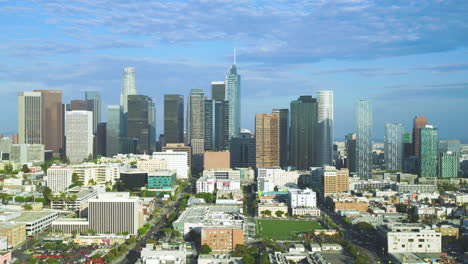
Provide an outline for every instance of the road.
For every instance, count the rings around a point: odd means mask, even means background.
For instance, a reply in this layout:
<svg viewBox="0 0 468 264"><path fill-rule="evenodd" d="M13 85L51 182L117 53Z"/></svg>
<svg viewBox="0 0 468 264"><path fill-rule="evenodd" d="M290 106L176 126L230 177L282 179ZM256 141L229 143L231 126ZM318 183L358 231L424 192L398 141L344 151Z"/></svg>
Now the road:
<svg viewBox="0 0 468 264"><path fill-rule="evenodd" d="M142 248L146 246L146 242L150 239L152 234L157 233L167 224L167 220L165 216L171 214L177 210L180 203L185 193L189 192L192 185L189 185L181 192L177 200L168 205L164 209L160 214L161 218L151 227L143 237L139 237L136 243L137 243L135 247L131 250L129 252L126 257L121 263L135 263L140 257L140 252Z"/></svg>

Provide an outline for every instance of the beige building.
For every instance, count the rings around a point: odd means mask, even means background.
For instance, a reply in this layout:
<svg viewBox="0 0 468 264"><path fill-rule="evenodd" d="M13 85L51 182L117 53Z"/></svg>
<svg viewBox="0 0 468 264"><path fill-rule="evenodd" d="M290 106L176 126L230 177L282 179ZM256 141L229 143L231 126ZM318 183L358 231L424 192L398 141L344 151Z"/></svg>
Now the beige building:
<svg viewBox="0 0 468 264"><path fill-rule="evenodd" d="M150 172L158 170L166 170L167 168L167 162L166 160L156 159L150 159L148 160L138 160L137 163L137 168Z"/></svg>
<svg viewBox="0 0 468 264"><path fill-rule="evenodd" d="M258 215L260 216L277 217L277 212L281 211L283 213L281 217L286 217L288 212L288 207L287 205L283 203L276 202L274 203L259 203L258 206ZM265 214L266 211L270 211L271 213L271 215L269 215Z"/></svg>
<svg viewBox="0 0 468 264"><path fill-rule="evenodd" d="M279 147L280 149L279 126L279 115L275 113L276 114L256 114L256 167L269 167L280 166L280 154Z"/></svg>
<svg viewBox="0 0 468 264"><path fill-rule="evenodd" d="M231 252L235 249L238 244L244 245L244 233L242 228L235 229L225 228L203 228L201 234L201 245L207 244L211 248L213 252L218 253L227 253Z"/></svg>
<svg viewBox="0 0 468 264"><path fill-rule="evenodd" d="M204 170L223 169L231 168L230 167L230 153L228 152L205 152L204 155Z"/></svg>
<svg viewBox="0 0 468 264"><path fill-rule="evenodd" d="M321 188L325 194L329 193L333 193L346 192L349 190L349 170L346 168L338 170L332 166L325 166L321 171Z"/></svg>
<svg viewBox="0 0 468 264"><path fill-rule="evenodd" d="M166 151L171 150L174 152L186 152L187 154L188 167L191 171L192 165L192 148L189 146L184 145L184 143L167 143L162 149L163 152L168 152Z"/></svg>
<svg viewBox="0 0 468 264"><path fill-rule="evenodd" d="M26 240L26 225L22 224L2 223L0 223L0 236L4 236L7 237L8 244L8 248L12 248L16 246Z"/></svg>

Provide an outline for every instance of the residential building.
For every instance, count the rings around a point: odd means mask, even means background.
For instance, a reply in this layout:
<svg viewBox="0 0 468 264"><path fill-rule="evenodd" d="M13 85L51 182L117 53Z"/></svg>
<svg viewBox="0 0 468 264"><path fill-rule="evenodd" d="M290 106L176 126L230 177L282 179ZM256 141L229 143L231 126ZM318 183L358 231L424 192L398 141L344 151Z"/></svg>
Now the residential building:
<svg viewBox="0 0 468 264"><path fill-rule="evenodd" d="M272 167L268 168L257 168L257 176L258 174L257 180L258 190L265 192L270 192L274 191L274 187L280 187L285 186L289 184L297 185L300 174L298 171L289 171L283 170L279 167Z"/></svg>
<svg viewBox="0 0 468 264"><path fill-rule="evenodd" d="M404 145L403 140L404 126L401 124L386 124L385 129L385 140L384 144L385 150L384 149L385 161L385 168L388 170L397 171L401 171L403 166L403 159Z"/></svg>
<svg viewBox="0 0 468 264"><path fill-rule="evenodd" d="M455 152L447 151L449 152L441 152L438 156L438 176L442 178L454 178L458 177L459 167L459 155Z"/></svg>
<svg viewBox="0 0 468 264"><path fill-rule="evenodd" d="M241 117L241 76L237 72L237 67L234 61L234 63L229 70L229 73L226 77L226 93L225 100L229 101L229 138L238 137L240 133Z"/></svg>
<svg viewBox="0 0 468 264"><path fill-rule="evenodd" d="M208 227L204 227L201 232L201 245L207 245L211 248L213 252L218 253L229 253L235 250L236 246L244 244L244 232L242 228L238 228L234 229L233 228L211 227L213 228Z"/></svg>
<svg viewBox="0 0 468 264"><path fill-rule="evenodd" d="M231 165L230 158L230 153L226 151L222 151L216 152L211 151L209 152L204 152L204 170L221 169L226 169L230 168L230 163Z"/></svg>
<svg viewBox="0 0 468 264"><path fill-rule="evenodd" d="M420 170L419 176L422 177L433 177L431 178L437 177L437 170L438 148L438 128L434 126L427 125L420 128L420 133L419 137L420 141L419 145L420 157Z"/></svg>
<svg viewBox="0 0 468 264"><path fill-rule="evenodd" d="M154 152L153 155L153 159L166 160L167 162L167 169L174 170L177 172L177 178L180 179L187 179L189 174L188 157L187 152L177 152L172 150L168 150L164 152Z"/></svg>
<svg viewBox="0 0 468 264"><path fill-rule="evenodd" d="M231 138L230 143L230 148L229 150L231 163L230 167L233 168L239 167L240 168L256 168L256 140L252 133L248 132L241 132L239 137Z"/></svg>
<svg viewBox="0 0 468 264"><path fill-rule="evenodd" d="M184 98L182 95L174 94L165 94L164 97L164 127L165 143L184 143Z"/></svg>
<svg viewBox="0 0 468 264"><path fill-rule="evenodd" d="M143 95L128 95L128 99L127 106L128 110L126 117L127 137L138 139L136 150L136 154L152 153L155 149L156 139L155 122L156 124L155 115L155 107L154 103L150 97Z"/></svg>
<svg viewBox="0 0 468 264"><path fill-rule="evenodd" d="M17 246L26 240L26 227L24 224L20 224L5 222L0 222L0 237L6 237L7 239L7 247L9 248L13 248Z"/></svg>
<svg viewBox="0 0 468 264"><path fill-rule="evenodd" d="M280 166L280 142L279 133L280 135L279 126L279 114L275 113L273 114L256 114L256 157L256 167L267 167Z"/></svg>
<svg viewBox="0 0 468 264"><path fill-rule="evenodd" d="M38 165L42 165L44 162L44 144L11 144L9 152L9 161L21 164Z"/></svg>
<svg viewBox="0 0 468 264"><path fill-rule="evenodd" d="M373 166L372 157L372 105L370 101L364 100L358 100L356 107L356 171L357 175L362 179L368 179L372 178L372 170Z"/></svg>
<svg viewBox="0 0 468 264"><path fill-rule="evenodd" d="M105 193L99 193L98 198L89 200L89 224L90 228L101 234L108 233L115 234L124 232L128 232L130 234L137 234L137 230L143 225L141 212L138 197L130 197L129 192L107 192Z"/></svg>
<svg viewBox="0 0 468 264"><path fill-rule="evenodd" d="M66 149L66 155L71 163L79 163L93 155L93 141L92 112L86 111L67 111L65 115L65 127Z"/></svg>
<svg viewBox="0 0 468 264"><path fill-rule="evenodd" d="M85 185L94 185L92 184L104 185L108 183L115 184L116 180L120 178L120 167L116 164L105 164L85 163L73 165L72 164L73 172L77 174L79 180Z"/></svg>
<svg viewBox="0 0 468 264"><path fill-rule="evenodd" d="M279 166L284 167L282 168L289 166L289 109L273 109L272 114L277 114L279 118L278 127L279 125L279 152L280 157ZM242 132L241 135L242 137Z"/></svg>
<svg viewBox="0 0 468 264"><path fill-rule="evenodd" d="M308 188L304 190L296 189L290 189L288 192L289 197L288 202L289 200L289 205L291 208L302 207L316 207L317 205L317 196L315 192Z"/></svg>
<svg viewBox="0 0 468 264"><path fill-rule="evenodd" d="M460 170L460 166L461 150L461 144L459 140L440 140L439 143L439 153L444 152L452 152L457 154L457 158L458 168L457 170Z"/></svg>
<svg viewBox="0 0 468 264"><path fill-rule="evenodd" d="M319 164L320 166L329 165L333 165L333 122L334 114L333 95L333 91L317 91L318 115L318 131L319 141L318 146L319 150L318 153Z"/></svg>
<svg viewBox="0 0 468 264"><path fill-rule="evenodd" d="M317 156L318 144L317 140L318 136L318 109L317 100L311 96L300 96L299 99L291 102L290 152L290 161L292 166L300 170L305 170L314 167L319 166L319 161Z"/></svg>
<svg viewBox="0 0 468 264"><path fill-rule="evenodd" d="M73 168L65 166L59 165L52 165L47 171L47 185L51 190L53 193L61 192L65 191L72 183Z"/></svg>
<svg viewBox="0 0 468 264"><path fill-rule="evenodd" d="M422 116L418 116L414 118L413 135L414 152L414 156L419 157L420 157L420 128L426 126L428 122L427 118L426 118Z"/></svg>

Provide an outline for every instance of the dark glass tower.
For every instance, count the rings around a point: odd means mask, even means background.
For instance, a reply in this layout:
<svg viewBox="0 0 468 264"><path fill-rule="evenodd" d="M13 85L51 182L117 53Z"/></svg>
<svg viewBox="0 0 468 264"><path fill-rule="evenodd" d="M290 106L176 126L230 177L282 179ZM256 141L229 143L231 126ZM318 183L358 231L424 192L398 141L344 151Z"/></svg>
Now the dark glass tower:
<svg viewBox="0 0 468 264"><path fill-rule="evenodd" d="M280 164L281 167L285 167L289 165L288 157L289 155L288 147L289 115L289 109L273 109L272 113L278 114L279 118L279 140Z"/></svg>
<svg viewBox="0 0 468 264"><path fill-rule="evenodd" d="M256 139L251 133L241 132L240 137L235 138L231 138L230 143L230 152L231 168L254 168L256 164Z"/></svg>
<svg viewBox="0 0 468 264"><path fill-rule="evenodd" d="M317 131L318 127L318 109L317 100L311 96L300 96L299 99L291 102L291 131L290 140L291 152L290 150L291 158L291 165L300 170L307 170L311 167L316 167L320 166L317 155L318 145L317 139L318 139Z"/></svg>
<svg viewBox="0 0 468 264"><path fill-rule="evenodd" d="M184 99L182 95L172 94L165 94L164 97L164 127L165 143L184 143Z"/></svg>
<svg viewBox="0 0 468 264"><path fill-rule="evenodd" d="M224 81L220 81L222 82L212 82L211 85L211 90L212 100L219 101L223 101L225 100L226 86Z"/></svg>
<svg viewBox="0 0 468 264"><path fill-rule="evenodd" d="M136 149L137 154L152 153L155 149L155 109L154 104L151 98L147 96L141 95L128 95L128 100L127 107L128 105L127 120L127 137L130 138L138 139L138 143Z"/></svg>
<svg viewBox="0 0 468 264"><path fill-rule="evenodd" d="M229 150L229 101L223 101L205 100L205 150Z"/></svg>

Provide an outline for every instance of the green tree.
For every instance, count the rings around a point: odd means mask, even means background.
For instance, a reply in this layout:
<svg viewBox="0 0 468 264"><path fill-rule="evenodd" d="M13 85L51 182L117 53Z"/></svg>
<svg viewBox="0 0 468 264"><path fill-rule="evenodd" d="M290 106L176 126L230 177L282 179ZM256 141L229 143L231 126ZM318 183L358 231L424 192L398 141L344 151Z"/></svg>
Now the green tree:
<svg viewBox="0 0 468 264"><path fill-rule="evenodd" d="M73 230L71 231L72 237L76 238L78 234L78 231L77 230Z"/></svg>
<svg viewBox="0 0 468 264"><path fill-rule="evenodd" d="M356 227L359 231L366 232L375 230L374 226L373 226L370 224L366 222L360 222L356 224Z"/></svg>
<svg viewBox="0 0 468 264"><path fill-rule="evenodd" d="M33 208L31 204L24 204L23 206L24 210L29 211L31 211Z"/></svg>
<svg viewBox="0 0 468 264"><path fill-rule="evenodd" d="M9 163L4 165L4 169L5 173L10 174L13 170L13 166Z"/></svg>
<svg viewBox="0 0 468 264"><path fill-rule="evenodd" d="M200 253L203 254L209 254L213 251L212 250L209 246L210 245L205 244L203 245L202 245Z"/></svg>
<svg viewBox="0 0 468 264"><path fill-rule="evenodd" d="M53 195L51 189L49 187L45 186L42 193L44 198L45 198L45 202L46 204L50 204L50 202L53 198Z"/></svg>
<svg viewBox="0 0 468 264"><path fill-rule="evenodd" d="M27 164L23 164L21 171L24 173L29 173L30 171L30 169L29 169Z"/></svg>
<svg viewBox="0 0 468 264"><path fill-rule="evenodd" d="M368 258L366 256L360 255L356 257L354 261L355 264L364 264L368 263Z"/></svg>
<svg viewBox="0 0 468 264"><path fill-rule="evenodd" d="M104 258L107 263L109 263L113 261L116 257L112 252L109 252Z"/></svg>
<svg viewBox="0 0 468 264"><path fill-rule="evenodd" d="M36 201L34 202L40 202L44 203L46 200L44 198L41 197L33 199Z"/></svg>
<svg viewBox="0 0 468 264"><path fill-rule="evenodd" d="M270 261L267 253L265 252L263 252L260 257L260 264L270 264Z"/></svg>
<svg viewBox="0 0 468 264"><path fill-rule="evenodd" d="M284 212L282 211L276 211L275 214L277 217L282 217L284 214Z"/></svg>
<svg viewBox="0 0 468 264"><path fill-rule="evenodd" d="M25 200L25 198L21 196L17 196L13 199L17 202L24 202Z"/></svg>

